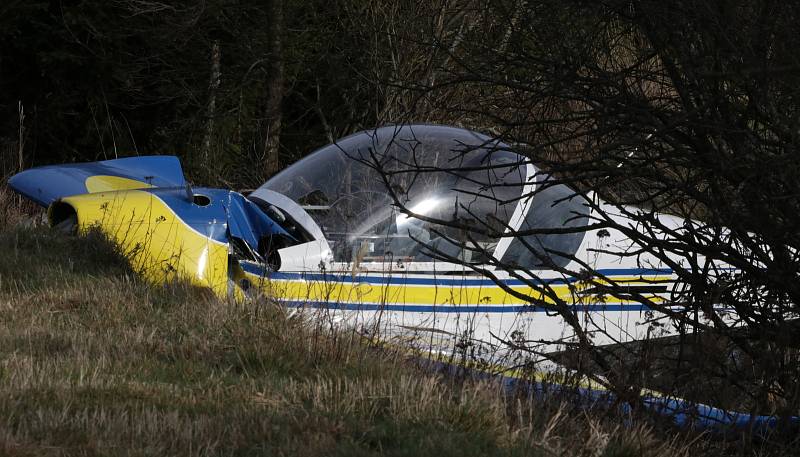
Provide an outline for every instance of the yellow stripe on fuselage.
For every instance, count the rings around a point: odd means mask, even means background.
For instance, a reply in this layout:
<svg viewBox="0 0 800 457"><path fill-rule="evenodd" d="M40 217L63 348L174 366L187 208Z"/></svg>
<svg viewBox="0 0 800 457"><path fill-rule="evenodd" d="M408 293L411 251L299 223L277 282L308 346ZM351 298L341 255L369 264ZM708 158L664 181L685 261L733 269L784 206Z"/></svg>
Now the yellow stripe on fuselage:
<svg viewBox="0 0 800 457"><path fill-rule="evenodd" d="M549 288L560 300L575 304L593 304L601 302L602 298L596 294L578 295L579 288L573 288L565 284L551 285L538 290L527 286L509 286L512 291L519 293L521 297L513 295L499 286L493 285L474 286L452 285L404 285L343 282L334 280L291 280L266 278L247 272L246 278L270 296L286 300L337 303L363 303L435 305L523 305L541 302L552 304L556 301L545 293ZM670 277L650 278L644 283L641 278L628 277L616 281L627 284L649 284L653 281L665 281ZM621 304L634 304L639 302L628 300L621 300L607 295L606 300ZM655 302L663 301L661 297L651 294L642 294Z"/></svg>

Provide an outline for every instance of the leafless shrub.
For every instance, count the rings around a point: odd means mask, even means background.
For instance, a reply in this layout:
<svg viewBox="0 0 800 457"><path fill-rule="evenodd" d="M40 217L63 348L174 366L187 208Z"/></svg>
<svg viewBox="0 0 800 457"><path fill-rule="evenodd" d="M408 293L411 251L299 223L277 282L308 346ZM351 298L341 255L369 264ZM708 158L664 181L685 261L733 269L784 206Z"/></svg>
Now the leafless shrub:
<svg viewBox="0 0 800 457"><path fill-rule="evenodd" d="M796 137L797 61L790 23L799 16L796 7L785 4L778 13L766 3L732 2L721 6L676 5L650 1L586 3L489 1L437 4L421 9L431 24L411 31L396 26L397 55L412 55L404 70L384 79L389 89L410 101L392 119L445 121L483 130L526 156L550 181L522 199L564 183L585 199L591 222L578 231L609 231L631 242L597 249L599 254L639 260L641 269L661 265L677 277L666 302L629 290L625 284L610 281L589 262L554 251L543 252L545 259L571 257L581 268L550 265L550 269L604 290L607 296L643 303L679 331L678 338L647 344L596 348L570 303L538 298L556 296L545 286L536 286L528 301L560 315L576 334L577 370L601 375L622 398L648 384L696 400L709 399L753 411L789 417L800 413L796 332L798 293L798 201L790 183L797 182ZM476 250L474 239L493 230L488 226L462 225L461 248ZM510 232L515 237L564 233L565 228L535 228ZM676 215L686 220L682 227L672 227L659 213ZM396 173L376 160L371 164L384 173L390 186ZM497 260L491 266L513 274L520 266ZM400 192L393 201L405 214L412 214ZM595 196L603 197L611 206L600 206ZM402 25L404 12L392 13ZM459 261L439 251L442 260ZM429 220L446 228L447 220ZM482 274L492 273L470 264Z"/></svg>

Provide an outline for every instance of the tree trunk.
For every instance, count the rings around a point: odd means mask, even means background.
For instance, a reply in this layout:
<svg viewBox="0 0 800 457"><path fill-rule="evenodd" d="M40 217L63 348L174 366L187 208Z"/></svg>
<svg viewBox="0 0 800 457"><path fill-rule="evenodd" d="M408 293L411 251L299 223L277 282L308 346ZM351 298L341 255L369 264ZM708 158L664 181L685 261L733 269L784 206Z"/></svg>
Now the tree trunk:
<svg viewBox="0 0 800 457"><path fill-rule="evenodd" d="M281 108L284 90L283 34L284 23L283 12L283 0L270 0L270 14L272 21L270 28L269 44L268 75L266 83L267 95L265 105L265 121L263 135L264 141L265 173L268 178L280 169L279 152L282 117L282 112Z"/></svg>
<svg viewBox="0 0 800 457"><path fill-rule="evenodd" d="M209 95L207 111L207 117L206 128L202 145L202 163L205 168L210 166L209 158L214 129L214 122L216 115L216 98L221 78L219 42L215 40L212 45L211 52L211 67L209 87Z"/></svg>

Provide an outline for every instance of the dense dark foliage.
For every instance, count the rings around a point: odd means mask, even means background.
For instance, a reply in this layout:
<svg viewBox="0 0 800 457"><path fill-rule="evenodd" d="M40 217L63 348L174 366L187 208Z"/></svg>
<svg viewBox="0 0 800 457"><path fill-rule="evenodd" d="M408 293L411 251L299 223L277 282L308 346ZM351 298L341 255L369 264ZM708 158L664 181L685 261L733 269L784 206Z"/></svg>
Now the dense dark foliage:
<svg viewBox="0 0 800 457"><path fill-rule="evenodd" d="M270 91L277 92L281 118L278 154L284 164L339 134L375 122L375 112L371 107L375 87L368 84L365 48L368 37L361 31L357 4L318 2L214 0L210 1L150 2L131 0L95 1L62 1L4 2L0 10L0 138L7 146L19 140L20 105L24 112L24 165L93 160L136 154L178 154L198 181L226 181L235 186L256 185L272 170L265 169L268 155L277 153L265 142L268 135ZM214 46L218 47L219 85L211 84ZM208 175L207 163L199 163L207 146L215 165ZM209 122L214 119L209 145L203 145ZM6 159L16 163L16 148L9 146ZM273 77L277 63L283 71L282 82ZM275 50L274 39L279 38L282 46ZM284 17L275 19L277 8Z"/></svg>

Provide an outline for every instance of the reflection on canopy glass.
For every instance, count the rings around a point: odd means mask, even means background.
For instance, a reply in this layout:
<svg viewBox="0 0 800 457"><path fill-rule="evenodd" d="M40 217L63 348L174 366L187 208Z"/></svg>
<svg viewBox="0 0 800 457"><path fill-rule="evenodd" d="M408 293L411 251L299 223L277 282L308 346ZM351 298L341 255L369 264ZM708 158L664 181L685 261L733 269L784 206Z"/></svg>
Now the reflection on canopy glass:
<svg viewBox="0 0 800 457"><path fill-rule="evenodd" d="M431 259L432 250L461 261L479 262L492 252L498 240L496 235L504 231L519 200L526 174L524 158L508 150L506 146L487 137L457 128L434 126L388 127L356 134L325 147L281 173L266 184L267 188L284 194L298 202L315 218L331 244L336 261L348 262L357 257L365 261L423 261ZM392 192L405 208L416 217L403 214L393 202ZM469 233L460 227L472 227Z"/></svg>

